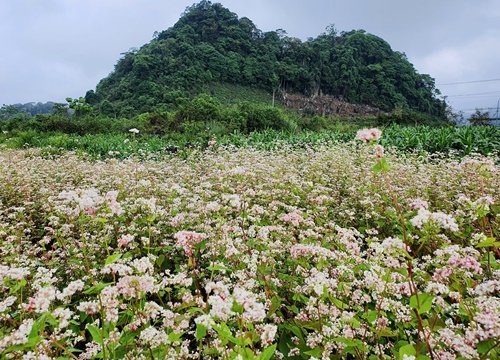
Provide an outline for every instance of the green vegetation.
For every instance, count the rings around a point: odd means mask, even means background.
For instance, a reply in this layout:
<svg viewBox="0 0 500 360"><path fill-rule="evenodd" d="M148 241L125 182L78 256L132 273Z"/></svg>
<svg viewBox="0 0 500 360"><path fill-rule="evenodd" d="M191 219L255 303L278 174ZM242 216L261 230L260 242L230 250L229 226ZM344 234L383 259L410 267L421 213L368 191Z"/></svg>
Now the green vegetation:
<svg viewBox="0 0 500 360"><path fill-rule="evenodd" d="M336 128L319 132L305 131L296 133L285 131L269 130L247 134L237 132L216 137L209 129L198 134L174 132L163 136L144 134L134 135L127 133L85 134L87 135L67 134L59 132L38 132L34 130L19 131L0 135L0 143L9 148L39 147L47 154L60 154L68 150L84 153L94 158L102 158L111 157L124 158L138 155L145 158L177 153L189 153L197 149L206 148L211 140L216 140L215 148L222 146L250 147L265 150L286 146L297 148L307 148L351 141L356 131L354 127L339 123ZM429 126L407 127L391 125L383 129L384 136L380 143L388 148L392 147L404 151L414 151L434 153L438 152L445 153L452 151L461 156L473 153L488 154L500 152L500 128L484 126L455 128L450 126L438 128Z"/></svg>
<svg viewBox="0 0 500 360"><path fill-rule="evenodd" d="M279 94L296 93L311 96L326 94L335 96L348 102L371 105L384 111L409 110L440 118L445 117L446 103L438 98L439 92L435 87L434 81L429 75L419 74L403 53L393 51L387 41L361 30L338 33L332 25L318 37L304 41L290 37L282 30L262 32L247 17L240 18L221 5L204 0L188 8L175 25L169 29L156 34L153 40L139 49L129 51L118 61L113 72L98 84L95 91L88 91L85 100L101 114L113 117L128 116L141 113L170 111L179 107L187 100L202 92L212 93L225 104L254 99L270 106L274 94L277 99ZM237 91L227 91L232 86L239 87Z"/></svg>

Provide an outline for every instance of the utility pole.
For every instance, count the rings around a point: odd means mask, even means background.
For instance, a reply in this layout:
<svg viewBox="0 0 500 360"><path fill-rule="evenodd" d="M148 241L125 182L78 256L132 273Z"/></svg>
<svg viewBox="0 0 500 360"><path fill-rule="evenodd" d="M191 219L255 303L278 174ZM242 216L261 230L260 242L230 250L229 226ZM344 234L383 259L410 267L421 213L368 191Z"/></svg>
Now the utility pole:
<svg viewBox="0 0 500 360"><path fill-rule="evenodd" d="M500 98L499 98L497 102L497 108L495 118L497 121L499 118L499 112Z"/></svg>

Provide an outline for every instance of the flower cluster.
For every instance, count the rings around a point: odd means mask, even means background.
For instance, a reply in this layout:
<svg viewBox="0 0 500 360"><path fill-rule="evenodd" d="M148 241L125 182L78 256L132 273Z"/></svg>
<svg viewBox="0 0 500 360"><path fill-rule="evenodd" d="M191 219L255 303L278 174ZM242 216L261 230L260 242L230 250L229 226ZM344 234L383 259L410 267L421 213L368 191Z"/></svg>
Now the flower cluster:
<svg viewBox="0 0 500 360"><path fill-rule="evenodd" d="M381 138L382 132L382 131L377 128L372 128L370 129L365 129L359 130L356 134L356 139L362 141L366 143L373 141L377 141Z"/></svg>
<svg viewBox="0 0 500 360"><path fill-rule="evenodd" d="M31 150L0 150L0 351L2 358L46 359L67 358L92 359L247 359L321 359L342 358L455 359L498 358L500 336L499 193L498 158L469 156L463 159L400 154L389 148L375 147L378 167L374 167L373 147L353 143L298 150L285 146L272 150L226 148L218 142L206 151L156 160L90 160L71 154L48 158ZM357 138L372 145L382 135L376 128L359 131Z"/></svg>

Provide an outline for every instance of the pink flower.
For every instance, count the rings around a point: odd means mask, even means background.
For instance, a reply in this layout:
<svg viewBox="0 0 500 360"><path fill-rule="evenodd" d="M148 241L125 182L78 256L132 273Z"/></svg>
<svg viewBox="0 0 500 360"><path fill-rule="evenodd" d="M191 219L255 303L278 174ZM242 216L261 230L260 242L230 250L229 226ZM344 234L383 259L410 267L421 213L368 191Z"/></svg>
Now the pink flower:
<svg viewBox="0 0 500 360"><path fill-rule="evenodd" d="M192 251L195 245L207 238L206 234L189 231L179 231L173 236L176 240L176 247L182 247L188 256L192 255Z"/></svg>
<svg viewBox="0 0 500 360"><path fill-rule="evenodd" d="M419 198L415 199L410 203L410 208L411 210L428 209L428 202Z"/></svg>
<svg viewBox="0 0 500 360"><path fill-rule="evenodd" d="M381 145L376 145L375 148L375 156L380 159L381 158L384 156L384 147Z"/></svg>
<svg viewBox="0 0 500 360"><path fill-rule="evenodd" d="M304 218L301 215L297 210L287 214L282 214L280 217L281 220L285 222L291 223L292 225L297 226L301 223L304 222Z"/></svg>
<svg viewBox="0 0 500 360"><path fill-rule="evenodd" d="M116 286L119 293L128 298L140 298L142 293L151 293L155 291L154 280L153 276L145 275L143 276L126 276L120 279Z"/></svg>
<svg viewBox="0 0 500 360"><path fill-rule="evenodd" d="M127 234L120 237L120 239L118 241L118 246L122 247L126 247L130 244L129 243L133 241L135 236L133 235Z"/></svg>
<svg viewBox="0 0 500 360"><path fill-rule="evenodd" d="M382 134L382 131L377 128L373 128L371 129L363 129L358 131L355 138L364 142L367 143L373 140L377 141L378 140L379 140Z"/></svg>
<svg viewBox="0 0 500 360"><path fill-rule="evenodd" d="M458 268L470 270L475 273L480 274L482 273L482 269L480 263L475 259L469 256L462 258L458 255L454 255L448 260L448 264L451 266Z"/></svg>

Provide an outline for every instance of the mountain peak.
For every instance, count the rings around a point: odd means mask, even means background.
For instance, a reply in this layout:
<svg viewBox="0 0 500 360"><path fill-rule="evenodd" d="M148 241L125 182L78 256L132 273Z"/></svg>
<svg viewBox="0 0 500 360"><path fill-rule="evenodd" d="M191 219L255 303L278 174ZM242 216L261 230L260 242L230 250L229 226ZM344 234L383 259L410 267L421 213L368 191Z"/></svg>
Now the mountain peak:
<svg viewBox="0 0 500 360"><path fill-rule="evenodd" d="M210 84L225 83L241 85L279 94L294 93L310 96L329 95L353 103L374 106L389 112L397 107L409 109L439 116L443 115L446 104L438 98L433 79L426 75L418 74L402 53L394 51L385 40L361 30L338 33L331 28L325 33L304 42L287 36L284 30L261 32L249 18L240 17L220 4L204 0L187 8L173 27L159 33L153 40L136 51L127 53L117 63L114 71L100 82L90 100L104 113L111 111L125 115L135 113L150 111L155 108L175 108L181 99L188 98L206 90Z"/></svg>

